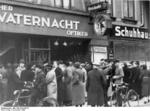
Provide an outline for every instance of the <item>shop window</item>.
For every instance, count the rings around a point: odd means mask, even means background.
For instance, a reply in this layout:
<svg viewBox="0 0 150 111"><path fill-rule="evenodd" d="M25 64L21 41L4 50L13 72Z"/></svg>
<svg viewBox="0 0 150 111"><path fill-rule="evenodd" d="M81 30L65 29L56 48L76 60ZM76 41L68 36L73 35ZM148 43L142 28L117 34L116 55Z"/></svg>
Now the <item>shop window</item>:
<svg viewBox="0 0 150 111"><path fill-rule="evenodd" d="M86 9L85 2L89 0L13 0L15 1L22 2L26 2L35 4L48 6L61 8L68 9L76 10L81 11L86 11ZM97 0L98 2L102 0ZM94 0L93 1L94 3Z"/></svg>
<svg viewBox="0 0 150 111"><path fill-rule="evenodd" d="M48 41L49 40L40 38L38 39L32 38L31 41L31 48L48 48Z"/></svg>
<svg viewBox="0 0 150 111"><path fill-rule="evenodd" d="M63 8L68 9L70 8L71 1L69 0L63 0Z"/></svg>
<svg viewBox="0 0 150 111"><path fill-rule="evenodd" d="M31 3L35 0L15 0L13 1L24 2Z"/></svg>
<svg viewBox="0 0 150 111"><path fill-rule="evenodd" d="M102 2L107 0L90 0L91 3L97 3Z"/></svg>
<svg viewBox="0 0 150 111"><path fill-rule="evenodd" d="M123 14L125 18L129 18L134 19L134 0L123 0Z"/></svg>
<svg viewBox="0 0 150 111"><path fill-rule="evenodd" d="M99 64L101 59L107 59L107 48L105 47L94 46L92 47L91 48L91 61L97 64Z"/></svg>
<svg viewBox="0 0 150 111"><path fill-rule="evenodd" d="M72 9L85 11L86 10L84 0L71 0L71 5Z"/></svg>
<svg viewBox="0 0 150 111"><path fill-rule="evenodd" d="M38 4L40 4L50 6L54 7L55 5L55 0L36 0Z"/></svg>
<svg viewBox="0 0 150 111"><path fill-rule="evenodd" d="M55 0L55 3L56 7L62 7L62 0Z"/></svg>

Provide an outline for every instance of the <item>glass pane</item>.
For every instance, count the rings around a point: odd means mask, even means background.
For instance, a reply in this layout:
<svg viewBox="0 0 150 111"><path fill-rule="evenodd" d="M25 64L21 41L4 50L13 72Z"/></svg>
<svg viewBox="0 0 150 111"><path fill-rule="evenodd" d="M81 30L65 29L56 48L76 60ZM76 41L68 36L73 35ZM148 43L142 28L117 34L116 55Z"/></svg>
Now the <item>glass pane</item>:
<svg viewBox="0 0 150 111"><path fill-rule="evenodd" d="M123 9L124 17L128 17L128 1L127 0L123 0Z"/></svg>
<svg viewBox="0 0 150 111"><path fill-rule="evenodd" d="M43 62L48 62L49 52L50 51L44 51L40 50L42 51L31 51L31 62L37 64L43 64Z"/></svg>
<svg viewBox="0 0 150 111"><path fill-rule="evenodd" d="M70 8L70 0L63 0L63 8L68 9Z"/></svg>
<svg viewBox="0 0 150 111"><path fill-rule="evenodd" d="M29 2L27 3L32 2L35 0L13 0L15 1L24 2Z"/></svg>
<svg viewBox="0 0 150 111"><path fill-rule="evenodd" d="M37 39L33 38L31 40L31 48L48 48L48 40L46 39L41 38Z"/></svg>
<svg viewBox="0 0 150 111"><path fill-rule="evenodd" d="M56 7L62 7L62 0L55 0L55 3Z"/></svg>
<svg viewBox="0 0 150 111"><path fill-rule="evenodd" d="M54 0L41 0L41 4L43 5L52 6L54 7L54 2L55 4Z"/></svg>
<svg viewBox="0 0 150 111"><path fill-rule="evenodd" d="M101 0L90 0L92 4L93 3L97 3Z"/></svg>
<svg viewBox="0 0 150 111"><path fill-rule="evenodd" d="M133 17L134 16L133 11L134 13L134 1L133 0L129 0L129 17Z"/></svg>
<svg viewBox="0 0 150 111"><path fill-rule="evenodd" d="M74 9L85 11L86 10L85 5L85 4L84 0L71 0L71 7Z"/></svg>

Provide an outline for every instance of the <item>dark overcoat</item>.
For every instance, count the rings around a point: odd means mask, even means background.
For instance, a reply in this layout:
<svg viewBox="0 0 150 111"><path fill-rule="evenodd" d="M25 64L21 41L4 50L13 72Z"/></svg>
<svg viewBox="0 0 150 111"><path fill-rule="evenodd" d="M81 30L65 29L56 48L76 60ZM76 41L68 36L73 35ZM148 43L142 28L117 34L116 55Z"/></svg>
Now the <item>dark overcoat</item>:
<svg viewBox="0 0 150 111"><path fill-rule="evenodd" d="M93 105L102 106L104 103L104 87L106 87L106 79L103 73L104 72L97 69L94 69L92 70L89 72L88 71L88 76L87 80L86 89L88 93L88 105L90 105L95 106Z"/></svg>
<svg viewBox="0 0 150 111"><path fill-rule="evenodd" d="M63 82L63 101L66 102L72 102L72 81L73 71L71 67L69 67L62 73L64 73L63 76L64 74L63 79L64 77Z"/></svg>
<svg viewBox="0 0 150 111"><path fill-rule="evenodd" d="M77 70L76 68L74 72L73 72L72 87L72 104L75 105L81 105L85 103L85 93L83 81L84 73L79 67Z"/></svg>
<svg viewBox="0 0 150 111"><path fill-rule="evenodd" d="M141 83L142 87L142 94L143 98L144 96L148 96L150 93L150 86L149 88L150 84L150 71L148 70L142 70L141 73L142 85Z"/></svg>
<svg viewBox="0 0 150 111"><path fill-rule="evenodd" d="M31 81L32 82L34 78L35 75L34 72L33 72L30 70L23 70L21 73L21 77L20 77L22 81Z"/></svg>
<svg viewBox="0 0 150 111"><path fill-rule="evenodd" d="M63 100L63 96L62 91L63 93L63 84L62 80L63 74L62 70L58 67L57 69L56 67L55 74L56 72L57 84L57 100L60 106L61 105L62 105Z"/></svg>

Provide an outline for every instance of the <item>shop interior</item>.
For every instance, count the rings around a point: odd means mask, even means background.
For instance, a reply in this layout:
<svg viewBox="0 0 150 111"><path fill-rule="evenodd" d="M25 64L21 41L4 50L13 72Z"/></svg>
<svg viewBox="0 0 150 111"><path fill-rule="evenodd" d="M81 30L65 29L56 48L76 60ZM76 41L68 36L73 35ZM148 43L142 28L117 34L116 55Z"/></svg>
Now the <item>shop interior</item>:
<svg viewBox="0 0 150 111"><path fill-rule="evenodd" d="M20 59L24 59L26 63L35 63L39 64L45 62L51 62L55 60L72 61L86 61L90 60L89 51L89 47L90 39L84 39L86 38L80 39L82 38L62 37L52 37L36 35L18 34L2 33L0 36L0 62L4 64L8 63L8 62L12 63L19 62Z"/></svg>

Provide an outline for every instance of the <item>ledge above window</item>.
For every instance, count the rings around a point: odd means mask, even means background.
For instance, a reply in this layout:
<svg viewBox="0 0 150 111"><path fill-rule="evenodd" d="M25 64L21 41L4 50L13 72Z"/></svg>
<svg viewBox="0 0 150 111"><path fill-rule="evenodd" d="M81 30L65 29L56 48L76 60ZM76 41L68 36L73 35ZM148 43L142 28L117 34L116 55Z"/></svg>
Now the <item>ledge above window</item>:
<svg viewBox="0 0 150 111"><path fill-rule="evenodd" d="M136 21L133 17L129 18L131 17L125 17L123 18L122 19L123 24L124 23L125 23L129 24L127 23L135 25L137 24L137 19Z"/></svg>

